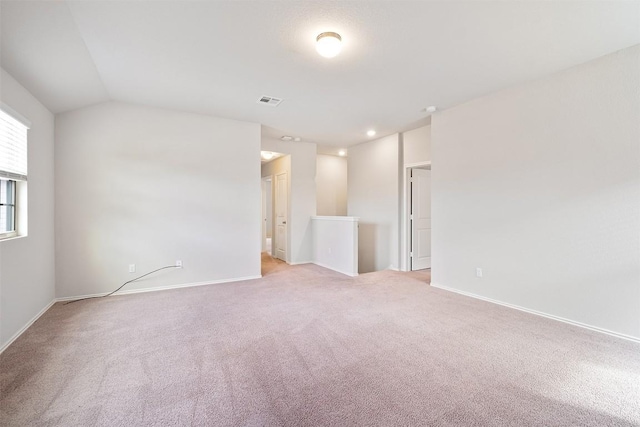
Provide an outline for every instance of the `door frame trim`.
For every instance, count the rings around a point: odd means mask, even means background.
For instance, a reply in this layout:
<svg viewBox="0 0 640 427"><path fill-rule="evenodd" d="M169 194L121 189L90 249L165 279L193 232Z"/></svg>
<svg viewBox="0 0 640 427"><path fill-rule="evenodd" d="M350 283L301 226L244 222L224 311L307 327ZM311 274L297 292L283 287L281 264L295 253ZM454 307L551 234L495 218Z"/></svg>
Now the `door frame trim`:
<svg viewBox="0 0 640 427"><path fill-rule="evenodd" d="M276 207L277 201L277 180L279 176L284 175L286 176L286 219L285 258L285 262L290 265L290 249L291 218L290 202L291 204L290 195L290 175L287 170L274 174L274 202L273 209L274 213L273 218L272 252L272 257L279 259L276 255L276 247L275 245L277 229L277 211Z"/></svg>
<svg viewBox="0 0 640 427"><path fill-rule="evenodd" d="M410 188L410 173L413 168L423 168L427 167L431 170L431 161L405 164L403 170L403 185L401 209L400 258L400 271L411 271L410 266L410 254L411 248L409 236L411 235L411 226L409 216L411 199Z"/></svg>
<svg viewBox="0 0 640 427"><path fill-rule="evenodd" d="M267 227L265 215L267 218L271 216L272 222L271 226L272 232L272 246L273 244L273 213L274 207L273 201L274 197L273 190L273 175L267 175L262 177L261 178L262 202L262 212L261 216L262 232L262 238L261 250L262 252L266 251L266 231ZM271 197L272 195L271 206L272 210L271 215L267 215L267 204L265 195L266 195L267 182L271 182Z"/></svg>

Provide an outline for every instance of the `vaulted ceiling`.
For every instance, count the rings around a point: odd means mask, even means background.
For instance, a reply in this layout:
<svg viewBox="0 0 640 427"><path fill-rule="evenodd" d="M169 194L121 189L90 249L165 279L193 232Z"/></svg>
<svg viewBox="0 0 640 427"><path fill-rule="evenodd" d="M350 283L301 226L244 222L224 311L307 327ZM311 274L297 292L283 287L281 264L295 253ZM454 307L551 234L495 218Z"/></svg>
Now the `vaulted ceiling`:
<svg viewBox="0 0 640 427"><path fill-rule="evenodd" d="M434 104L442 110L481 95L558 71L640 42L640 1L597 1L463 2L285 1L128 1L1 1L1 65L56 114L112 99L260 123L306 141L345 146L367 140L366 130L374 128L380 136L411 128L427 119L426 106ZM343 53L332 59L321 58L314 49L315 36L324 31L337 31L344 39ZM285 99L277 108L255 103L262 94Z"/></svg>

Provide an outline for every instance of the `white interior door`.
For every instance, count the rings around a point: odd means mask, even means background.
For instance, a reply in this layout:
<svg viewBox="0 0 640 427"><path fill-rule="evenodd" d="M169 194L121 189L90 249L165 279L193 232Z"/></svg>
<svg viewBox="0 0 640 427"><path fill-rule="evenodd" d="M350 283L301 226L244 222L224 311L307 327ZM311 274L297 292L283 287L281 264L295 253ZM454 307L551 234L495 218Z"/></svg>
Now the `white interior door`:
<svg viewBox="0 0 640 427"><path fill-rule="evenodd" d="M262 182L262 236L261 241L262 239L261 251L264 252L267 248L266 244L267 232L267 223L266 225L267 217L267 193L266 188L267 182L263 177Z"/></svg>
<svg viewBox="0 0 640 427"><path fill-rule="evenodd" d="M286 261L287 255L287 229L288 193L288 189L287 172L276 175L275 204L275 234L274 253L276 258Z"/></svg>
<svg viewBox="0 0 640 427"><path fill-rule="evenodd" d="M273 222L273 194L272 179L270 176L266 183L266 221L265 219L266 227L266 238L272 238Z"/></svg>
<svg viewBox="0 0 640 427"><path fill-rule="evenodd" d="M262 252L268 251L271 254L269 246L266 240L272 237L273 210L272 189L272 177L266 177L262 179Z"/></svg>
<svg viewBox="0 0 640 427"><path fill-rule="evenodd" d="M424 169L412 169L411 186L411 211L410 215L411 227L411 270L417 270L426 269L431 267L431 199L430 195L431 181L431 171Z"/></svg>

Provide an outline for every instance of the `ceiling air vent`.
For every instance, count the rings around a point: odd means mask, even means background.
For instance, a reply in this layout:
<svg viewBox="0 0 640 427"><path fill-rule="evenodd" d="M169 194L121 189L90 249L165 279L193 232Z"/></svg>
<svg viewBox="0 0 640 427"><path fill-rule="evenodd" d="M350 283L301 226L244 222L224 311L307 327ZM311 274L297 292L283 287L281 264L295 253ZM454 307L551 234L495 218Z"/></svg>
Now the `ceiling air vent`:
<svg viewBox="0 0 640 427"><path fill-rule="evenodd" d="M278 106L282 101L282 99L268 96L262 96L257 102L257 103L274 107Z"/></svg>

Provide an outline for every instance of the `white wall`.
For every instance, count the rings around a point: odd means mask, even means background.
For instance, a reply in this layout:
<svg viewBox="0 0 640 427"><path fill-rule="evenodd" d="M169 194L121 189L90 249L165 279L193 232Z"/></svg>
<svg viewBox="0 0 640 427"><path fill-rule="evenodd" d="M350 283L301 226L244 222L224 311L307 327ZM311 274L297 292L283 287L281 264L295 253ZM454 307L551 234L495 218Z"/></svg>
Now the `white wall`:
<svg viewBox="0 0 640 427"><path fill-rule="evenodd" d="M0 241L0 348L2 348L40 312L52 302L55 296L54 223L54 116L9 74L1 69L0 92L0 101L31 121L32 125L28 133L28 236L4 241Z"/></svg>
<svg viewBox="0 0 640 427"><path fill-rule="evenodd" d="M431 126L428 125L402 133L403 159L404 165L411 165L430 161L431 157Z"/></svg>
<svg viewBox="0 0 640 427"><path fill-rule="evenodd" d="M410 223L408 220L410 197L409 192L407 167L414 166L418 164L424 164L431 161L431 126L427 125L422 127L401 133L402 147L402 162L404 166L400 171L402 183L401 195L402 193L400 225L400 270L405 271L410 270L409 255L409 246Z"/></svg>
<svg viewBox="0 0 640 427"><path fill-rule="evenodd" d="M399 182L400 156L399 135L395 134L380 139L350 147L348 161L348 215L359 217L359 273L365 273L389 268L398 269L399 261L399 228L400 186Z"/></svg>
<svg viewBox="0 0 640 427"><path fill-rule="evenodd" d="M262 150L287 154L291 156L290 161L291 172L289 176L291 190L290 195L290 212L289 245L288 250L290 263L295 264L312 262L312 242L311 217L316 214L316 186L315 182L316 172L316 144L303 142L288 142L262 137Z"/></svg>
<svg viewBox="0 0 640 427"><path fill-rule="evenodd" d="M339 157L330 155L319 155L317 157L316 185L317 197L317 215L324 216L344 216L347 212L347 159L343 157Z"/></svg>
<svg viewBox="0 0 640 427"><path fill-rule="evenodd" d="M166 270L126 287L132 289L229 280L260 275L261 208L260 165L260 125L176 111L110 102L58 115L56 121L56 276L57 296L64 297L107 292L116 288L125 281L152 270L182 260L185 268L179 270ZM128 274L128 264L137 264L136 274Z"/></svg>
<svg viewBox="0 0 640 427"><path fill-rule="evenodd" d="M358 218L354 217L338 216L317 216L312 218L313 236L314 247L313 254L313 262L318 265L351 276L358 276Z"/></svg>
<svg viewBox="0 0 640 427"><path fill-rule="evenodd" d="M636 46L543 79L481 98L435 115L432 122L433 183L433 283L634 337L640 338L640 46ZM483 279L475 278L476 267L483 267Z"/></svg>

